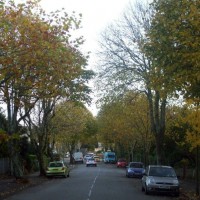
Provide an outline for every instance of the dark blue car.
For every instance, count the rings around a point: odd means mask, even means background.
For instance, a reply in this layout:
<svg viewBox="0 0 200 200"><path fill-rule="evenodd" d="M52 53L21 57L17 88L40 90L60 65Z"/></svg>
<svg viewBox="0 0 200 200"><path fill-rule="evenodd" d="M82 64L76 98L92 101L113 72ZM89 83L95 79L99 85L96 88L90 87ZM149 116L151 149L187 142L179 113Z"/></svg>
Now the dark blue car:
<svg viewBox="0 0 200 200"><path fill-rule="evenodd" d="M126 175L128 178L131 177L137 177L142 178L143 174L144 176L145 171L144 166L142 162L130 162L126 169Z"/></svg>

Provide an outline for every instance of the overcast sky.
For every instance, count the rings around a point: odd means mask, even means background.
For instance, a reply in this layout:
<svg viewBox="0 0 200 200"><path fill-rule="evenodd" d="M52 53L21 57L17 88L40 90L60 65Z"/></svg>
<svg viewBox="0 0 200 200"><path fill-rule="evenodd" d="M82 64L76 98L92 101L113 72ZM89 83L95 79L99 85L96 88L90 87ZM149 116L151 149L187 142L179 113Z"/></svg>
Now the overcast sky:
<svg viewBox="0 0 200 200"><path fill-rule="evenodd" d="M129 1L130 0L41 0L41 5L45 10L52 11L58 9L65 8L67 12L72 13L74 10L77 14L82 13L83 17L82 22L82 34L86 40L85 47L88 51L89 50L93 49L93 46L96 46L96 41L98 38L99 33L110 23L115 19L116 19L122 14L123 10L127 5Z"/></svg>
<svg viewBox="0 0 200 200"><path fill-rule="evenodd" d="M83 53L90 52L89 67L90 69L94 70L93 65L95 62L95 53L98 47L98 42L100 33L111 23L116 20L121 16L124 11L124 9L128 6L129 2L133 2L135 0L41 0L40 4L42 8L48 12L53 11L64 8L66 12L70 15L73 11L78 15L80 12L82 15L82 27L80 31L80 35L84 36L85 42L82 48ZM97 110L95 104L95 98L93 103L89 110L95 115L97 114ZM26 2L26 0L16 0L17 3Z"/></svg>
<svg viewBox="0 0 200 200"><path fill-rule="evenodd" d="M89 64L89 68L94 70L93 67L93 63L95 63L95 52L98 47L98 42L100 33L111 23L116 20L121 16L128 4L135 0L55 0L41 0L41 7L47 11L54 11L57 9L65 8L65 9L70 15L74 10L77 15L80 13L82 14L82 27L80 33L86 39L83 49L86 52L91 52L90 57ZM97 110L95 104L95 97L93 103L89 110L94 114L92 115L97 115Z"/></svg>

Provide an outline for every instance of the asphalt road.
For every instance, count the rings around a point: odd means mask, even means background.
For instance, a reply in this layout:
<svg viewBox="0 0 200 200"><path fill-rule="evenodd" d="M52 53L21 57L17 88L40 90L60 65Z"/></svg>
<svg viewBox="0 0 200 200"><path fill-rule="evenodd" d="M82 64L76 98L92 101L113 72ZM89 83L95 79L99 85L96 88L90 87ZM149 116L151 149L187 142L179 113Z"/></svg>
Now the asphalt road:
<svg viewBox="0 0 200 200"><path fill-rule="evenodd" d="M114 165L99 163L97 167L86 167L85 164L77 164L71 171L69 178L55 178L51 181L35 187L29 188L11 197L7 198L7 200L134 200L167 200L176 199L175 197L159 195L145 195L141 190L141 186L140 179L134 178L127 178L125 175L125 169L119 169Z"/></svg>

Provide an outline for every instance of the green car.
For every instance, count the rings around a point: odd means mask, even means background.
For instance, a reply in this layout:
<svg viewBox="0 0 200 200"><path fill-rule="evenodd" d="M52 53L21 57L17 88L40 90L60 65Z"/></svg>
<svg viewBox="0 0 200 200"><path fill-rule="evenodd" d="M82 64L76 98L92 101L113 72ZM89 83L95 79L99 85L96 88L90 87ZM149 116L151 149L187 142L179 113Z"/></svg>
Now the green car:
<svg viewBox="0 0 200 200"><path fill-rule="evenodd" d="M55 162L50 162L46 170L46 175L47 177L58 176L69 177L69 173L70 171L68 165L67 167L63 161L53 161Z"/></svg>

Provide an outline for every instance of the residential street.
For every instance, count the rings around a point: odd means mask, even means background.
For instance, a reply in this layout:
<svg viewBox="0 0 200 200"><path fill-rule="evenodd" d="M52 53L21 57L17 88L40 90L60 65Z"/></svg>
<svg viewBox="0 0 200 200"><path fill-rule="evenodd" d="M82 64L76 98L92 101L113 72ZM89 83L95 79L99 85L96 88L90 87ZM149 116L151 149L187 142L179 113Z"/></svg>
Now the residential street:
<svg viewBox="0 0 200 200"><path fill-rule="evenodd" d="M65 179L63 178L57 178L47 179L43 177L39 178L37 173L33 174L34 175L27 177L30 183L18 183L19 188L12 192L8 195L1 193L1 200L5 199L10 200L27 200L25 199L36 200L47 199L49 200L54 199L61 200L65 199L76 200L95 200L106 199L112 199L121 200L125 198L126 200L130 199L144 200L148 199L151 200L155 200L178 199L174 197L161 195L145 195L141 190L140 179L134 178L129 178L125 177L125 173L124 169L119 169L114 165L107 165L102 163L95 167L86 167L85 164L81 164L75 165L74 169L71 170L70 177ZM184 189L181 189L181 195L179 199L188 199L185 195L185 189L188 189L193 185L189 186L182 182L181 186L184 186ZM12 182L8 185L11 186ZM18 190L22 190L21 192Z"/></svg>

